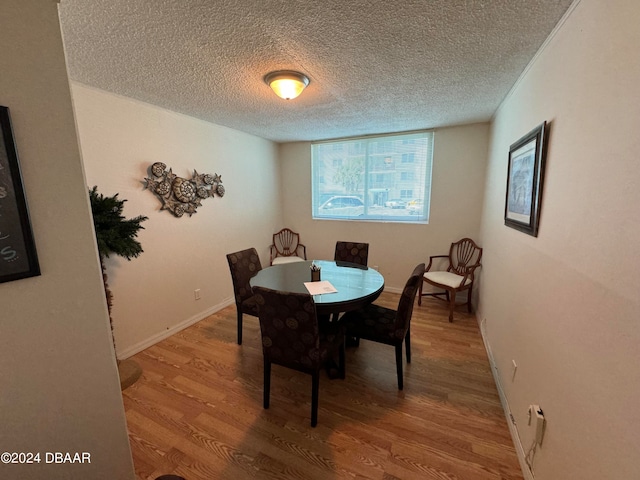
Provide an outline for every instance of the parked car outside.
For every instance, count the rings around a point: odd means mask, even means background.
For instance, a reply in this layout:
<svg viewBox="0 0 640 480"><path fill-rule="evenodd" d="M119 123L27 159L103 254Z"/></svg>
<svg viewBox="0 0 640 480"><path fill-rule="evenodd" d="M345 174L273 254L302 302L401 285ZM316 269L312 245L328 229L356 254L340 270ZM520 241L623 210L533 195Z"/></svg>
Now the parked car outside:
<svg viewBox="0 0 640 480"><path fill-rule="evenodd" d="M389 207L395 209L405 208L406 207L406 203L404 200L400 199L393 199L386 201L384 204L385 207Z"/></svg>
<svg viewBox="0 0 640 480"><path fill-rule="evenodd" d="M424 204L422 199L416 199L409 201L406 208L407 208L408 213L413 215L422 213L423 211Z"/></svg>
<svg viewBox="0 0 640 480"><path fill-rule="evenodd" d="M319 207L319 215L352 216L364 215L364 203L360 198L353 196L334 196Z"/></svg>
<svg viewBox="0 0 640 480"><path fill-rule="evenodd" d="M317 203L318 205L322 205L326 202L332 198L336 196L340 196L343 194L340 192L335 192L331 193L321 193L319 194Z"/></svg>

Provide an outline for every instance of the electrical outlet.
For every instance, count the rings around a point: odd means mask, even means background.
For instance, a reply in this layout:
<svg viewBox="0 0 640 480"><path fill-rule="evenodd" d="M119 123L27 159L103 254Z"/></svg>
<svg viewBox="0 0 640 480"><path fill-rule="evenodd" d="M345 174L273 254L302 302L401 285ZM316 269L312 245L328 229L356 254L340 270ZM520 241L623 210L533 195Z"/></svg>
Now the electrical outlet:
<svg viewBox="0 0 640 480"><path fill-rule="evenodd" d="M201 291L200 289L196 289L195 291L194 289L194 294L195 300L199 300L201 297L200 293Z"/></svg>
<svg viewBox="0 0 640 480"><path fill-rule="evenodd" d="M512 360L512 381L516 380L515 379L516 374L518 366L515 360Z"/></svg>
<svg viewBox="0 0 640 480"><path fill-rule="evenodd" d="M542 410L539 405L530 405L528 409L528 425L534 424L536 429L535 438L536 442L541 446L546 426L546 421Z"/></svg>

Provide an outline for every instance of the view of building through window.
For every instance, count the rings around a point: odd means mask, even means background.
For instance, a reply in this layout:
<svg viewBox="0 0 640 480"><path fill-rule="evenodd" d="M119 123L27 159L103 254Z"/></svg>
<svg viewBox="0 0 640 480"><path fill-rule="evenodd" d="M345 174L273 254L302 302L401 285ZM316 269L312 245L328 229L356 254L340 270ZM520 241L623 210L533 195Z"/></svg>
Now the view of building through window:
<svg viewBox="0 0 640 480"><path fill-rule="evenodd" d="M342 219L428 223L433 144L433 132L421 132L312 143L312 205L313 219Z"/></svg>

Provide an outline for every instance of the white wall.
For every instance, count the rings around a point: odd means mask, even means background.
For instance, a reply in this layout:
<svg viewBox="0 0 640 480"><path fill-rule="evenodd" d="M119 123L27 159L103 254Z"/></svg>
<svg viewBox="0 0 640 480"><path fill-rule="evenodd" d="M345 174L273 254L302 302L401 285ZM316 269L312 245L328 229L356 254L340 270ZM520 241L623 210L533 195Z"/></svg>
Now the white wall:
<svg viewBox="0 0 640 480"><path fill-rule="evenodd" d="M24 465L0 463L0 479L130 479L134 476L97 252L76 135L57 12L57 3L50 0L11 0L2 3L0 21L0 105L9 106L42 276L0 284L0 452L40 452L41 464ZM90 452L92 463L80 465L47 465L45 452Z"/></svg>
<svg viewBox="0 0 640 480"><path fill-rule="evenodd" d="M272 142L133 100L74 83L72 89L82 153L89 187L96 185L103 195L119 194L119 198L127 200L124 210L126 218L142 215L149 217L138 237L145 252L129 262L119 257L109 258L107 264L109 283L114 295L112 312L118 357L127 357L232 302L233 292L226 254L249 247L256 247L263 263L269 264L268 248L272 234L281 222L277 146ZM151 191L145 190L142 181L149 176L148 167L155 162L163 162L178 176L190 178L194 171L221 175L226 191L224 197L206 198L193 216L176 217L168 211L161 211L161 202ZM201 299L195 301L194 289L201 289Z"/></svg>
<svg viewBox="0 0 640 480"><path fill-rule="evenodd" d="M489 124L475 124L457 127L439 129L435 132L430 223L426 225L393 223L321 220L312 220L311 201L311 148L308 142L281 144L280 149L284 221L283 225L301 233L301 240L307 247L308 258L333 258L336 240L369 242L370 246L368 265L377 265L384 276L386 288L401 290L414 267L419 263L428 261L429 255L447 254L451 242L467 236L478 240L479 234L488 141Z"/></svg>
<svg viewBox="0 0 640 480"><path fill-rule="evenodd" d="M498 111L492 126L485 204L482 220L482 241L485 248L480 296L480 319L486 318L486 338L493 352L504 392L517 423L520 438L527 451L534 432L526 423L527 405L540 403L548 422L544 443L535 456L535 478L544 480L563 479L640 479L640 408L640 365L638 353L640 342L640 277L637 270L640 263L640 170L638 161L640 121L638 102L640 95L640 64L638 60L640 5L636 0L581 0L559 28ZM551 122L539 235L536 239L503 225L508 146L544 120ZM519 365L512 381L511 359Z"/></svg>

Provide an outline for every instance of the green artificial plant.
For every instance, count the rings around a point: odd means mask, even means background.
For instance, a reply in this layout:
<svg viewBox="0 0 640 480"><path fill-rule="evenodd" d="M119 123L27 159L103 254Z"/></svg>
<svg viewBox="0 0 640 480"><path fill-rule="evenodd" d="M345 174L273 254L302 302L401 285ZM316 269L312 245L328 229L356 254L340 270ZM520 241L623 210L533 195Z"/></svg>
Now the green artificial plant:
<svg viewBox="0 0 640 480"><path fill-rule="evenodd" d="M103 275L103 279L111 326L113 331L113 323L111 318L112 294L108 286L104 259L112 255L117 255L129 260L139 256L143 251L141 244L136 239L138 231L145 228L140 224L149 218L141 215L131 219L126 219L123 214L123 208L126 201L118 199L118 193L108 198L97 192L97 186L94 186L89 192L97 243Z"/></svg>

